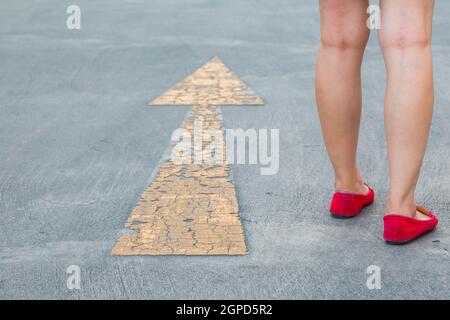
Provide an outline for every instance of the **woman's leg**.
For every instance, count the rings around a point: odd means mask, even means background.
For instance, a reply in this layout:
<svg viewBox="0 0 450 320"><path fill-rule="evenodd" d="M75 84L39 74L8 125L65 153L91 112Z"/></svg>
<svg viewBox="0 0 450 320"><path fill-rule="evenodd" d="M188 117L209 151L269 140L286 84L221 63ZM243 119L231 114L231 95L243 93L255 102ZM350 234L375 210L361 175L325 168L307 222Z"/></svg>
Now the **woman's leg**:
<svg viewBox="0 0 450 320"><path fill-rule="evenodd" d="M416 213L414 194L428 138L433 109L434 97L431 46L430 48L434 0L381 0L381 28L379 32L379 38L385 61L387 72L387 85L385 101L385 127L388 145L390 185L386 211L414 217Z"/></svg>
<svg viewBox="0 0 450 320"><path fill-rule="evenodd" d="M359 172L356 161L356 156L361 110L361 80L360 73L363 56L370 32L366 24L368 16L366 12L369 5L368 0L319 0L320 9L321 41L317 59L316 82L316 98L323 135L327 150L335 172L335 187L337 191L349 192L362 194L368 191Z"/></svg>

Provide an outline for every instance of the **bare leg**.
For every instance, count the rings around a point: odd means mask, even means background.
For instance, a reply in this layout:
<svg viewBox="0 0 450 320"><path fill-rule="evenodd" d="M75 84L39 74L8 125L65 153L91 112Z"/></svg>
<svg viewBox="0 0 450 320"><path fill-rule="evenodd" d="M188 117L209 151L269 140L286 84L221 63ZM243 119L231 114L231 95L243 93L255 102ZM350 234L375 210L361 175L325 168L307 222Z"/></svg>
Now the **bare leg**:
<svg viewBox="0 0 450 320"><path fill-rule="evenodd" d="M368 190L360 174L356 161L356 156L361 110L361 80L360 73L363 56L370 32L366 25L367 16L366 11L369 5L368 0L320 0L321 36L321 42L317 59L316 82L316 98L323 135L327 150L335 172L335 187L337 191L365 194Z"/></svg>
<svg viewBox="0 0 450 320"><path fill-rule="evenodd" d="M385 61L387 72L387 85L385 101L385 127L388 145L390 185L386 211L413 217L417 214L414 195L428 138L433 109L434 97L431 50L430 46L434 0L381 0L381 29L379 33L379 38ZM423 218L418 214L418 218Z"/></svg>

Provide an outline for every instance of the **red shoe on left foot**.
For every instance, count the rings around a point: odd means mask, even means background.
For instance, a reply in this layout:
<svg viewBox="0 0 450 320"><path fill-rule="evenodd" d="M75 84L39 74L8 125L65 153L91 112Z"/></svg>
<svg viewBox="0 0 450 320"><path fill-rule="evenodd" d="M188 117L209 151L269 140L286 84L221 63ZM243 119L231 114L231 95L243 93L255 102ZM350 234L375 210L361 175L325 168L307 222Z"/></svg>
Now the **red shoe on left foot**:
<svg viewBox="0 0 450 320"><path fill-rule="evenodd" d="M330 209L332 216L342 218L350 218L355 216L359 214L363 208L373 203L375 195L374 191L369 187L367 188L369 189L367 194L356 194L340 192L335 193L331 202Z"/></svg>

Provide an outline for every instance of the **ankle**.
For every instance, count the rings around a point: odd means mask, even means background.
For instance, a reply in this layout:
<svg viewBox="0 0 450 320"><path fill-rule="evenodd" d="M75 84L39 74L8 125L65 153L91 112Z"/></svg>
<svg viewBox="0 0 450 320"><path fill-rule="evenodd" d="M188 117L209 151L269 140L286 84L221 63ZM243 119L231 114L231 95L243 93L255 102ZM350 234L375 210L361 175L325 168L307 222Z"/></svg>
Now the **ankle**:
<svg viewBox="0 0 450 320"><path fill-rule="evenodd" d="M387 209L387 213L403 215L403 216L414 217L416 214L416 205L413 197L406 197L400 198L388 197L386 208Z"/></svg>
<svg viewBox="0 0 450 320"><path fill-rule="evenodd" d="M368 190L369 190L367 186L362 179L358 179L355 181L345 181L337 179L335 181L335 191L338 192L342 192L358 194L367 194Z"/></svg>

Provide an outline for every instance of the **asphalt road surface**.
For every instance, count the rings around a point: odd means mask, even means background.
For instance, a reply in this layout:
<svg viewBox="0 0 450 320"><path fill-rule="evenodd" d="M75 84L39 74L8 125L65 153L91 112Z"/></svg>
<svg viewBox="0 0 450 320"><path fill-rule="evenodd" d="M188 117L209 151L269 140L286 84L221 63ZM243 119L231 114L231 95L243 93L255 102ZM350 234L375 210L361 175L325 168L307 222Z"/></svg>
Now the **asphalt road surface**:
<svg viewBox="0 0 450 320"><path fill-rule="evenodd" d="M316 1L194 0L75 1L81 7L81 31L66 28L67 8L73 1L3 1L0 15L0 298L126 299L131 298L169 299L338 298L372 299L379 298L450 298L450 108L450 1L436 1L433 44L436 86L436 106L430 141L417 193L418 201L438 215L441 223L436 231L407 246L387 246L382 239L382 219L387 188L387 166L383 122L384 66L375 35L371 36L363 69L364 105L359 153L361 166L367 180L377 191L376 204L353 220L330 219L328 206L332 190L332 174L323 143L315 107L313 78L319 19ZM245 256L157 256L111 257L111 251L142 191L149 185L173 132L184 119L189 107L148 107L149 101L208 61L217 55L266 102L262 107L241 106L221 108L225 128L280 129L280 167L277 175L260 175L259 165L233 165L232 170L249 254ZM369 290L367 286L367 267L377 265L381 271L381 289ZM79 266L81 273L80 289L69 290L67 268L72 265Z"/></svg>

